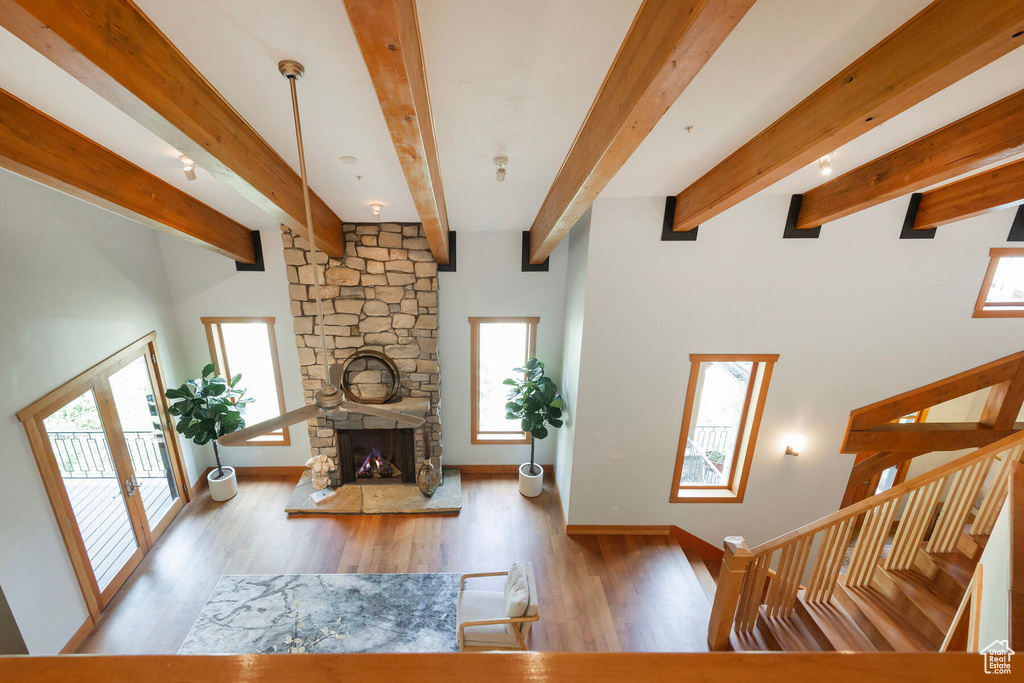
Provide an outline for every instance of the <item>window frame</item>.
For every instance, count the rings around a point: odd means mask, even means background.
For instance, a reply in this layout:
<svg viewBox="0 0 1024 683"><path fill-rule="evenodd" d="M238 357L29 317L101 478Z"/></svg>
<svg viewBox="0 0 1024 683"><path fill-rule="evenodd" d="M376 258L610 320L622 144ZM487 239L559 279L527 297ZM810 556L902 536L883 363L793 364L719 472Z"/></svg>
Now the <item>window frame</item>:
<svg viewBox="0 0 1024 683"><path fill-rule="evenodd" d="M287 413L278 350L275 333L275 317L200 317L205 328L211 359L215 366L217 373L230 379L231 373L222 333L217 329L215 335L214 326L226 324L265 323L270 347L272 364L279 401L279 415ZM291 445L289 427L281 428L281 438L244 444L248 446L270 446L274 447ZM277 432L272 432L265 436L277 436Z"/></svg>
<svg viewBox="0 0 1024 683"><path fill-rule="evenodd" d="M772 374L778 354L689 354L691 364L670 495L669 503L742 503ZM716 486L680 486L688 435L696 401L696 391L701 364L706 362L752 362L753 366L740 421L728 484ZM755 387L759 383L755 398Z"/></svg>
<svg viewBox="0 0 1024 683"><path fill-rule="evenodd" d="M536 354L536 333L541 317L469 317L470 331L470 377L471 423L470 444L475 445L528 445L533 441L529 432L484 432L479 429L479 402L480 398L479 385L479 355L480 347L479 336L481 324L504 323L514 323L527 324L527 346L523 363ZM508 438L481 439L480 434L508 435Z"/></svg>
<svg viewBox="0 0 1024 683"><path fill-rule="evenodd" d="M990 260L973 313L972 318L1007 318L1024 317L1024 301L1019 304L1011 303L991 304L986 301L1000 259L1007 257L1014 258L1024 258L1024 248L992 248L989 252ZM985 306L996 306L1002 308L1009 306L1016 306L1018 310L990 310Z"/></svg>

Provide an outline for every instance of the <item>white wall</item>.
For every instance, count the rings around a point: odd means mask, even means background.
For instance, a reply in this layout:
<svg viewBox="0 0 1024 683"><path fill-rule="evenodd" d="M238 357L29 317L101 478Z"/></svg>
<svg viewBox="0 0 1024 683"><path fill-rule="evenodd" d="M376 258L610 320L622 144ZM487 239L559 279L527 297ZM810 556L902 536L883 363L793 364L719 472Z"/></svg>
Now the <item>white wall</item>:
<svg viewBox="0 0 1024 683"><path fill-rule="evenodd" d="M565 311L562 357L563 365L561 388L565 403L563 428L558 432L558 448L555 466L555 473L564 515L568 518L571 489L570 485L575 441L576 401L578 393L580 362L582 350L591 211L589 209L575 225L565 241L567 248Z"/></svg>
<svg viewBox="0 0 1024 683"><path fill-rule="evenodd" d="M990 247L1004 245L1013 211L1003 211L940 228L935 240L898 240L907 200L893 201L825 226L819 239L782 240L789 197L757 196L701 226L697 242L660 242L665 199L599 199L593 208L586 285L586 322L578 392L569 522L580 524L675 524L717 545L725 535L744 535L752 545L837 510L854 456L837 453L850 410L1023 349L1024 319L971 319ZM691 353L780 353L768 396L744 504L672 504L668 502ZM786 436L801 433L807 442L799 457L784 456ZM627 453L626 460L610 460L613 450Z"/></svg>
<svg viewBox="0 0 1024 683"><path fill-rule="evenodd" d="M179 366L171 302L155 231L9 173L0 170L0 292L0 319L0 469L0 581L31 654L56 654L85 621L87 611L23 427L14 414L98 362L155 329L166 376L170 382ZM193 482L199 470L187 445L184 449L186 467Z"/></svg>
<svg viewBox="0 0 1024 683"><path fill-rule="evenodd" d="M183 373L166 379L174 386L199 375L202 367L212 361L202 317L237 317L244 316L273 317L286 407L290 411L304 405L297 348L295 342L280 231L263 231L261 236L265 265L264 272L238 272L233 261L194 244L170 235L160 234L160 247L170 286L174 315L182 345ZM236 466L304 465L311 453L306 423L290 426L291 446L230 447L220 449L222 464ZM205 467L215 463L211 445L192 447L203 453Z"/></svg>
<svg viewBox="0 0 1024 683"><path fill-rule="evenodd" d="M1009 495L1004 503L995 523L979 562L982 567L982 588L979 629L979 648L983 649L993 642L1008 639L1010 627L1009 599L1013 535L1010 511L1011 499Z"/></svg>
<svg viewBox="0 0 1024 683"><path fill-rule="evenodd" d="M439 360L441 372L441 415L444 464L518 464L529 460L529 446L509 445L470 445L470 336L469 317L498 316L540 316L536 344L536 355L545 363L546 373L556 380L562 376L561 367L563 320L566 279L566 245L561 245L551 254L548 272L521 272L521 232L478 232L458 231L457 273L439 272ZM536 444L536 462L549 464L554 462L558 439L552 435Z"/></svg>

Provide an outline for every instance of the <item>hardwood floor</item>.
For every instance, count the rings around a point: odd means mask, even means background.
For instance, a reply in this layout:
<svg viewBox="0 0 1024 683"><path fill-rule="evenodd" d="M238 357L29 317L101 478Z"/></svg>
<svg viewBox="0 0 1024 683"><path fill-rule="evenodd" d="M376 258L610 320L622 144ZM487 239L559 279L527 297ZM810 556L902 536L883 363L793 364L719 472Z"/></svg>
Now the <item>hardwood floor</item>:
<svg viewBox="0 0 1024 683"><path fill-rule="evenodd" d="M98 626L79 648L78 653L129 654L175 654L222 574L295 573L475 572L504 569L515 560L533 561L540 592L540 620L533 629L530 647L540 651L705 651L710 604L685 554L670 536L566 536L556 490L549 478L542 496L531 500L518 494L515 475L463 473L464 507L459 516L406 515L289 517L282 511L296 480L294 476L239 476L239 494L225 505L212 502L206 492L183 509L175 521L107 607Z"/></svg>

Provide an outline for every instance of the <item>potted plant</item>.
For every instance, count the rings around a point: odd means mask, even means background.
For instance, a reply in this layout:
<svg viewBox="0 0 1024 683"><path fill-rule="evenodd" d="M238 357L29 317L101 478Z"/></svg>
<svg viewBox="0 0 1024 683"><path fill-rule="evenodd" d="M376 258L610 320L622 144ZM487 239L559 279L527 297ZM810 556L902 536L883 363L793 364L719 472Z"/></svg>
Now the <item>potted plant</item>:
<svg viewBox="0 0 1024 683"><path fill-rule="evenodd" d="M544 374L544 364L535 357L530 357L523 368L515 368L515 372L522 373L522 377L505 379L503 383L512 387L505 407L507 419L520 419L522 431L530 433L531 439L530 461L521 465L519 469L519 489L521 494L528 497L534 497L541 494L543 485L543 469L535 464L535 440L547 438L549 432L547 426L558 428L562 427L561 412L564 403L554 382Z"/></svg>
<svg viewBox="0 0 1024 683"><path fill-rule="evenodd" d="M253 402L252 398L244 398L244 390L235 388L241 378L240 373L229 381L222 376L214 376L215 365L209 364L204 367L200 378L187 381L176 389L168 389L165 393L166 398L176 401L169 406L169 413L177 418L176 431L200 446L212 441L217 467L207 477L212 499L216 501L227 501L237 493L237 482L234 468L222 466L216 439L245 427L245 421L242 415L247 404Z"/></svg>

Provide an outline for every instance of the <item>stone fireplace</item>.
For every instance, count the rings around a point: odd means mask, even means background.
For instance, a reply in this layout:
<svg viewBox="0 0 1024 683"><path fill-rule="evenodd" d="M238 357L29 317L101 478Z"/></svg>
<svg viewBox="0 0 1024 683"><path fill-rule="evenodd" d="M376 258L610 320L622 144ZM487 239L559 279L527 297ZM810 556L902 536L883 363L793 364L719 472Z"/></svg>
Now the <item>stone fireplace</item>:
<svg viewBox="0 0 1024 683"><path fill-rule="evenodd" d="M429 429L432 460L439 467L442 449L440 411L440 378L438 360L438 290L437 267L420 224L345 224L346 257L338 259L319 254L319 269L329 364L340 364L360 350L383 352L393 360L400 376L396 379L360 359L350 366L346 375L364 397L383 395L386 383L396 380L399 388L393 399L381 406L425 418ZM333 420L322 416L308 423L312 455L325 454L335 462L331 484L358 483L415 482L415 468L424 455L424 440L419 429L409 430L392 420L341 411ZM323 369L313 281L313 266L308 260L307 240L283 228L284 257L305 397L309 402L323 383ZM398 477L358 477L356 473L366 456L358 464L356 450L369 452L374 447L402 472ZM393 436L369 434L378 431L396 432ZM338 387L341 378L332 376L332 382Z"/></svg>

